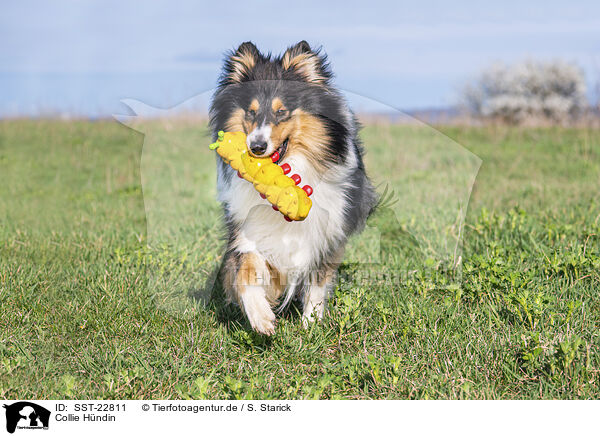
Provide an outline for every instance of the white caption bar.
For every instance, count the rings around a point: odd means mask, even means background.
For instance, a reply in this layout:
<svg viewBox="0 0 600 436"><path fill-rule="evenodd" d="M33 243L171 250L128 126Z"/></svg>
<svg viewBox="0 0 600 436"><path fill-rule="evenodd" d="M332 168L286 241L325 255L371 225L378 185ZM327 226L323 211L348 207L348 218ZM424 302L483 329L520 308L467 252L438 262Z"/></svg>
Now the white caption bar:
<svg viewBox="0 0 600 436"><path fill-rule="evenodd" d="M15 400L0 402L5 408L0 410L1 435L7 430L19 436L36 435L103 435L136 434L153 435L176 434L218 434L263 435L267 433L298 434L397 434L401 435L446 434L451 431L464 435L549 434L598 434L597 418L600 413L600 402L596 401L416 401L161 401L156 400L114 401L55 401ZM46 429L42 434L31 430Z"/></svg>

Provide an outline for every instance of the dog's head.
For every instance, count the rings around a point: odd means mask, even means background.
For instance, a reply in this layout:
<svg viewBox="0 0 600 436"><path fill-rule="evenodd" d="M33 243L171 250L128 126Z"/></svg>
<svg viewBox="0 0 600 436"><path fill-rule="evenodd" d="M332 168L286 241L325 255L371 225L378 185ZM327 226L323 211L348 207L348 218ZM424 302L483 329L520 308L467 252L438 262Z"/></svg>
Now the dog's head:
<svg viewBox="0 0 600 436"><path fill-rule="evenodd" d="M281 56L274 57L269 54L262 54L252 42L245 42L227 56L220 81L211 106L211 122L213 130L242 131L247 134L247 145L250 153L258 157L268 156L277 151L282 161L286 156L301 154L317 168L322 168L324 172L331 163L341 163L345 158L349 132L347 127L352 116L339 93L331 87L332 74L325 55L318 50L313 50L305 40L287 49Z"/></svg>

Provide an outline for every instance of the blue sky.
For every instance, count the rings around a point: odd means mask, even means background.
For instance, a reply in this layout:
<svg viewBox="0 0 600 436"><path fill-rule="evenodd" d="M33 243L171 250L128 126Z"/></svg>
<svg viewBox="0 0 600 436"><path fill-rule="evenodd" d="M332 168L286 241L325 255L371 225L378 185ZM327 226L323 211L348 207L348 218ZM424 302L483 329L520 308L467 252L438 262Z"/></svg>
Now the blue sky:
<svg viewBox="0 0 600 436"><path fill-rule="evenodd" d="M169 107L213 88L217 79L223 52L246 40L252 40L264 51L280 52L293 43L305 38L313 45L322 45L331 58L338 87L397 108L406 109L448 106L456 102L459 88L484 67L495 61L513 62L527 58L562 58L577 63L585 71L591 99L597 99L596 85L600 77L600 2L532 1L473 2L387 1L378 2L246 1L242 2L100 1L55 0L48 1L10 1L3 4L0 16L0 116L66 112L94 116L104 116L123 111L119 99L134 98L156 106Z"/></svg>

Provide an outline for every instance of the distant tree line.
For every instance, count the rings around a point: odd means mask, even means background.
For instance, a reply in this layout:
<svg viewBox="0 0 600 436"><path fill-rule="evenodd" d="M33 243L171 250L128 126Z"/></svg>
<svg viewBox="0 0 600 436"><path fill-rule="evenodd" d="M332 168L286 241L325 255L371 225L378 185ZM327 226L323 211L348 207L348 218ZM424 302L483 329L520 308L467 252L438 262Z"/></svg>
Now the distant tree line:
<svg viewBox="0 0 600 436"><path fill-rule="evenodd" d="M513 124L519 124L531 121L545 121L564 124L572 121L584 114L587 108L585 77L582 70L575 65L560 60L552 61L537 61L530 60L510 65L496 64L485 70L477 77L475 81L463 89L463 100L471 114L483 118L499 120Z"/></svg>

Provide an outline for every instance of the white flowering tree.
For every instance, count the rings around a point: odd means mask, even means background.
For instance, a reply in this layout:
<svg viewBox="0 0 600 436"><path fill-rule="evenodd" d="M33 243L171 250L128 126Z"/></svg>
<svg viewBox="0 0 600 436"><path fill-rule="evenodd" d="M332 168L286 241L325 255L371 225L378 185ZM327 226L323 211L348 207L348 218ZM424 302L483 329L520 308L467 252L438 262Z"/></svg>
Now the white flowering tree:
<svg viewBox="0 0 600 436"><path fill-rule="evenodd" d="M532 120L547 120L552 122L565 123L580 115L587 105L585 94L586 90L584 75L579 67L563 61L534 61L530 60L512 65L496 64L482 72L475 82L464 89L463 97L470 111L478 116L502 120L506 122L518 124Z"/></svg>

